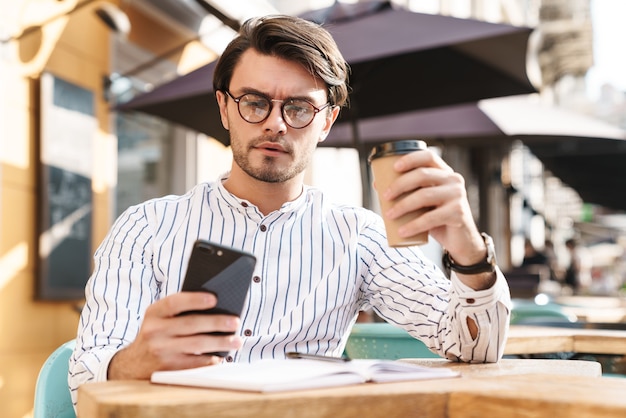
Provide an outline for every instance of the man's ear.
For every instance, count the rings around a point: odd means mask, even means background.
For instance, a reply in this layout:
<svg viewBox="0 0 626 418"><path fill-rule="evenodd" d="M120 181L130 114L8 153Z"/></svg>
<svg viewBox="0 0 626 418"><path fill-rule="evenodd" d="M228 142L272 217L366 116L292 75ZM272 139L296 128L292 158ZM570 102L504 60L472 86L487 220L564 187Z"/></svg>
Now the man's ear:
<svg viewBox="0 0 626 418"><path fill-rule="evenodd" d="M340 110L340 106L333 106L329 113L326 115L324 127L320 134L320 139L319 137L318 143L324 141L328 135L332 126L338 117Z"/></svg>
<svg viewBox="0 0 626 418"><path fill-rule="evenodd" d="M227 130L229 130L228 118L227 99L226 94L223 92L218 90L215 94L218 105L220 112L220 116L223 127Z"/></svg>

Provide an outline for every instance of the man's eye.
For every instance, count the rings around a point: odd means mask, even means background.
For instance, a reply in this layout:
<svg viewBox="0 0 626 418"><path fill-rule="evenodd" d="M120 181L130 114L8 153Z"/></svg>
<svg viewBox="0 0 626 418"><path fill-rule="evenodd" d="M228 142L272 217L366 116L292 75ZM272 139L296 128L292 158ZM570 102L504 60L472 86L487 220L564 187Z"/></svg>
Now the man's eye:
<svg viewBox="0 0 626 418"><path fill-rule="evenodd" d="M304 116L311 112L312 110L311 106L305 102L303 103L292 103L286 104L284 108L286 113L290 115L299 117Z"/></svg>
<svg viewBox="0 0 626 418"><path fill-rule="evenodd" d="M267 100L262 98L254 98L244 97L241 101L242 104L247 107L260 108L261 108L265 109L269 107L269 104Z"/></svg>

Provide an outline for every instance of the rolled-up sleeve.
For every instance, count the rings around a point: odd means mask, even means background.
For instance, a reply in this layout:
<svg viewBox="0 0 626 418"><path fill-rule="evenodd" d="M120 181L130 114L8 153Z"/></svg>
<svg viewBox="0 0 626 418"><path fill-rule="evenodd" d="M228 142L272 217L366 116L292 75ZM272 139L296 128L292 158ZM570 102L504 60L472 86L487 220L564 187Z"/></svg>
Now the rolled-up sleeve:
<svg viewBox="0 0 626 418"><path fill-rule="evenodd" d="M107 379L108 366L113 356L122 348L128 345L135 337L142 321L145 310L157 298L159 286L151 266L152 253L150 239L151 235L145 219L143 207L132 207L120 217L94 255L95 264L94 271L87 283L85 290L86 303L82 310L74 352L70 359L68 381L73 402L76 403L77 388L86 382L103 381Z"/></svg>
<svg viewBox="0 0 626 418"><path fill-rule="evenodd" d="M509 289L505 277L498 268L496 272L497 278L494 285L488 289L477 291L472 289L463 283L453 272L451 278L450 301L448 311L448 322L447 326L451 332L444 333L445 338L441 346L450 348L444 353L446 357L455 360L470 362L496 362L502 357L507 336L509 324L511 305ZM467 319L472 319L478 327L478 334L475 339L471 336L467 324Z"/></svg>
<svg viewBox="0 0 626 418"><path fill-rule="evenodd" d="M381 318L404 329L414 337L422 341L434 353L454 361L471 362L496 362L502 357L508 331L511 306L509 287L501 270L496 268L497 277L493 286L488 289L477 291L464 284L453 272L450 279L446 278L443 272L416 247L389 249L372 240L368 248L369 258L364 257L365 308L372 307ZM478 335L473 339L468 326L468 319L474 320L478 328Z"/></svg>

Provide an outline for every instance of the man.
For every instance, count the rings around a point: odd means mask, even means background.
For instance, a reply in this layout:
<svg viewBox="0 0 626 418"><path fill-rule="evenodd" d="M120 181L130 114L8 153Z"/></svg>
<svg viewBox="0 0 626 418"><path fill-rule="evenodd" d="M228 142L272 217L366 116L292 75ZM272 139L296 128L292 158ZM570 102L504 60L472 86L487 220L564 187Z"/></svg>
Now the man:
<svg viewBox="0 0 626 418"><path fill-rule="evenodd" d="M223 124L230 132L234 160L231 171L214 183L198 185L184 196L168 196L129 208L116 222L95 255L95 270L86 287L86 304L81 315L76 350L70 362L70 384L73 394L83 382L111 379L148 379L153 371L194 367L219 363L225 359L203 353L228 351L225 361L250 361L270 357L281 358L290 350L333 356L341 356L351 327L360 310L373 308L381 317L408 330L445 358L464 361L497 361L502 355L510 306L508 287L500 271L488 262L488 246L473 222L462 177L429 150L406 155L395 168L403 174L383 196L391 200L410 190L410 196L398 202L387 215L395 217L424 206L433 209L402 228L401 234L410 235L426 230L446 248L456 269L470 274L452 273L451 281L416 248L388 248L382 218L366 209L332 205L319 190L303 185L304 172L318 143L325 139L347 98L348 68L330 35L319 26L293 17L277 16L248 21L221 57L213 80ZM177 315L183 312L214 307L216 297L206 293L179 292L194 241L199 238L238 248L257 255L255 275L241 318L222 315ZM206 335L218 331L236 335Z"/></svg>

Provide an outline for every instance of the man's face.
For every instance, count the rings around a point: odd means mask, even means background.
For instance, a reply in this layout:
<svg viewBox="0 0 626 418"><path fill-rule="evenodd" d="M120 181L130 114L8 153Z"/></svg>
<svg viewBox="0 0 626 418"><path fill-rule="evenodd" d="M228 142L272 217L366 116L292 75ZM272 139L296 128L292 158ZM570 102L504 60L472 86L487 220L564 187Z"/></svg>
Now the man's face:
<svg viewBox="0 0 626 418"><path fill-rule="evenodd" d="M281 111L282 102L272 102L273 106L269 115L263 122L253 124L246 121L239 115L237 103L222 92L217 92L223 126L230 131L231 145L235 164L234 169L238 167L251 177L261 181L275 183L287 181L302 173L309 164L317 144L325 139L339 112L339 108L325 109L316 114L310 125L300 129L291 128L283 118ZM304 98L319 109L327 103L326 87L323 81L311 75L299 64L276 57L263 55L252 49L243 53L234 70L229 89L232 96L236 98L248 93L260 94L271 99L282 100L290 98Z"/></svg>

